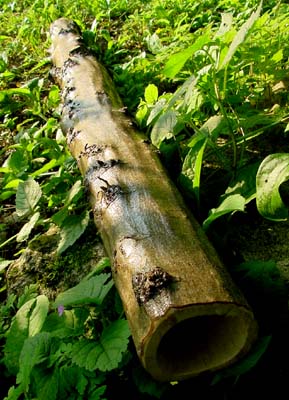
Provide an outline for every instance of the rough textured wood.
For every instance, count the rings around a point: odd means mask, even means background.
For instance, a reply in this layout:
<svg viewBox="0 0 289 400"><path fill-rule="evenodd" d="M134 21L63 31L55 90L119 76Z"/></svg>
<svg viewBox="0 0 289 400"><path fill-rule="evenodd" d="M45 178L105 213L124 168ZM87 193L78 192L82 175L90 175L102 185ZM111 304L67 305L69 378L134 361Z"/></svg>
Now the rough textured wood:
<svg viewBox="0 0 289 400"><path fill-rule="evenodd" d="M82 45L79 31L74 22L61 18L51 25L52 46L51 51L55 76L62 88L63 109L62 114L62 128L66 135L70 151L76 159L89 191L96 224L112 262L112 271L115 283L121 297L139 358L146 369L156 379L164 381L185 379L203 372L219 369L232 363L247 352L255 338L257 329L252 312L242 295L234 284L202 230L187 210L180 195L167 176L154 150L146 142L144 137L135 130L123 111L121 102L113 85L105 70Z"/></svg>

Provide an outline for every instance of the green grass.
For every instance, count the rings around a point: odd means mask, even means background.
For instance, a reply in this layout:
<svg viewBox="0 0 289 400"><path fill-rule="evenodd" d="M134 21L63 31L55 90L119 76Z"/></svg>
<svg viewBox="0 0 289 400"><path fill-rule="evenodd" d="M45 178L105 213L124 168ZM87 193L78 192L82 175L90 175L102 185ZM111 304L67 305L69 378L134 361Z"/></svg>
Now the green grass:
<svg viewBox="0 0 289 400"><path fill-rule="evenodd" d="M53 226L57 226L60 233L56 249L60 260L89 226L90 211L76 162L71 157L60 129L59 90L50 76L49 26L55 19L64 16L75 20L82 29L85 42L111 74L130 116L158 149L168 170L205 230L213 234L216 221L229 221L232 213L245 212L250 203L264 218L276 221L288 221L288 208L279 191L289 177L289 159L286 147L281 145L288 140L289 120L288 73L288 42L289 6L286 2L247 0L238 1L230 0L193 2L189 0L133 0L104 0L14 1L2 0L0 15L0 180L1 184L0 201L0 280L2 300L0 315L5 323L1 324L1 368L11 386L15 384L15 370L8 378L7 357L3 349L23 305L15 296L6 298L5 274L10 263ZM105 398L105 387L116 381L128 388L127 380L133 378L136 392L148 393L149 398L176 393L174 386L158 385L133 366L137 362L134 353L127 348L124 359L107 373L102 371L98 382L87 372L85 363L72 371L83 384L75 398L86 398L88 391L95 392L90 398ZM212 382L223 382L230 376L230 383L254 367L269 345L269 336L262 336L255 349L241 365L213 378ZM69 347L75 343L67 337L62 356L53 360L46 356L40 381L48 383L56 377L47 373L50 365L56 370L63 360L67 369L72 356ZM41 388L35 383L38 374L24 375L26 358L18 380L20 384L8 398L14 399L24 391L30 400ZM105 309L95 317L99 310L92 309L88 326L96 319L103 328L120 315L105 315ZM260 264L249 265L256 281L261 277ZM37 293L32 292L25 300L38 302ZM42 347L48 339L40 329ZM61 390L58 399L67 396L67 392ZM22 349L23 341L18 347L18 358ZM44 310L43 322L50 314ZM85 337L90 330L80 332ZM62 351L58 342L57 354Z"/></svg>

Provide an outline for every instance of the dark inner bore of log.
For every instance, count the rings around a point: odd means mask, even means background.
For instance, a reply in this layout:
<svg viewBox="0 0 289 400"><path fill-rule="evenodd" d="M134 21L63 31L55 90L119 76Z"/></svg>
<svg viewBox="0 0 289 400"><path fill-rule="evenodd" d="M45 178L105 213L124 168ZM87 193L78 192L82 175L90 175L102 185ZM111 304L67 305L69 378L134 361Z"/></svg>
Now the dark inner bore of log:
<svg viewBox="0 0 289 400"><path fill-rule="evenodd" d="M188 371L197 374L207 370L214 370L219 364L224 364L238 354L239 350L243 347L246 337L244 336L245 322L242 318L224 315L209 315L207 316L199 316L181 321L167 332L161 340L157 350L157 359L160 368L166 370L167 374L184 375Z"/></svg>

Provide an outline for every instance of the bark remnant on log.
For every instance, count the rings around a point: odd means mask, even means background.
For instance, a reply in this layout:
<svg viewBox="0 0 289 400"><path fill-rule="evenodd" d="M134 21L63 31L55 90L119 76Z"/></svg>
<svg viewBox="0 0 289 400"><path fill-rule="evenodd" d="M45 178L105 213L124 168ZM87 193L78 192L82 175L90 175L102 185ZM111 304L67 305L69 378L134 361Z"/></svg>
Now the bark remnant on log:
<svg viewBox="0 0 289 400"><path fill-rule="evenodd" d="M123 112L122 103L110 78L105 70L82 44L80 31L74 22L61 17L51 25L52 46L51 51L55 77L62 89L62 125L71 153L76 159L89 191L96 224L111 260L114 281L122 300L138 355L143 365L156 380L167 381L186 379L204 372L220 369L234 362L248 352L256 336L257 328L251 309L225 269L201 228L186 208L180 195L166 174L155 152L146 142L145 138L133 128L132 123Z"/></svg>

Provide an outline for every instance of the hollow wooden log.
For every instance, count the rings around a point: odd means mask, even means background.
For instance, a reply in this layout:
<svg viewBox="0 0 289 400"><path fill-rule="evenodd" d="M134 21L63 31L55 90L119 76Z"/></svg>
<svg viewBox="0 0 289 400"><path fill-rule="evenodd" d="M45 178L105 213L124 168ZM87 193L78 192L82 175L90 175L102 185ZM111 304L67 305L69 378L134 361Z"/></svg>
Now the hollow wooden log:
<svg viewBox="0 0 289 400"><path fill-rule="evenodd" d="M256 337L257 327L252 312L245 299L233 282L201 228L186 208L181 196L166 174L155 151L135 128L123 111L122 104L114 86L107 73L82 44L80 31L72 21L63 18L54 22L51 27L52 48L51 52L55 76L62 89L63 110L62 115L62 125L71 153L76 159L89 191L95 222L112 263L112 272L116 287L121 297L138 355L144 367L156 380L167 381L186 379L204 372L217 370L234 362L247 353Z"/></svg>

